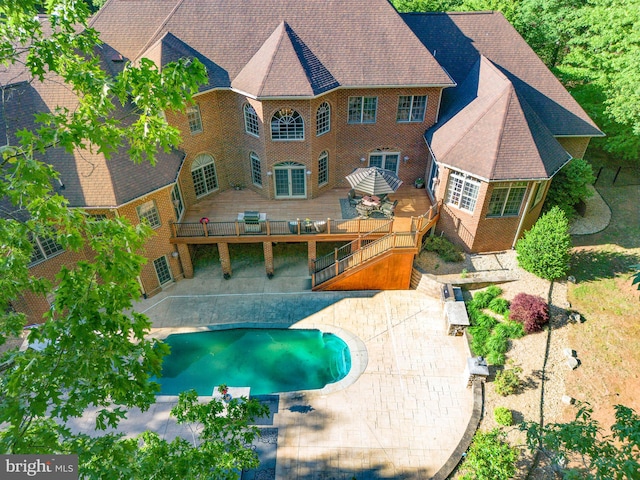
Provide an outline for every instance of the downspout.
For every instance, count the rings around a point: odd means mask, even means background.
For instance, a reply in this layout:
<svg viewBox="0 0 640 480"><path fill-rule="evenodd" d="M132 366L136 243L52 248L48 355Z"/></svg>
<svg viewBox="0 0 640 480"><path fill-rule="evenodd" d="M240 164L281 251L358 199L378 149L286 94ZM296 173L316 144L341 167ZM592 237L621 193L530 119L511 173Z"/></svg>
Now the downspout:
<svg viewBox="0 0 640 480"><path fill-rule="evenodd" d="M523 225L525 217L528 211L533 198L533 194L536 189L535 186L540 184L542 182L535 182L532 187L529 194L526 205L519 223L517 231L512 244L512 248L514 248L520 235Z"/></svg>

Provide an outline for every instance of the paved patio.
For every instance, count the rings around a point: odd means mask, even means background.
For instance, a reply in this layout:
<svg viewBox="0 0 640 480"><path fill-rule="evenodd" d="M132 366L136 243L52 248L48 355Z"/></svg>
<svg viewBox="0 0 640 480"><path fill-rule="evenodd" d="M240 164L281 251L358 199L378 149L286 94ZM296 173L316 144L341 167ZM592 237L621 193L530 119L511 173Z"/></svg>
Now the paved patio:
<svg viewBox="0 0 640 480"><path fill-rule="evenodd" d="M152 298L140 302L136 310L147 313L157 328L182 328L229 324L252 324L318 328L328 331L345 331L359 339L366 349L364 371L359 377L323 390L281 394L272 405L278 411L265 426L268 439L275 441L274 427L277 431L277 449L266 449L263 455L264 469L242 478L276 478L280 480L313 479L428 479L445 463L463 435L472 411L472 391L464 386L463 372L468 352L463 338L445 336L440 301L417 291L353 292L309 292L306 264L303 260L277 272L275 278L267 280L260 265L236 269L231 280L222 280L218 266L213 264L196 272L196 278L178 282ZM137 412L120 428L131 435L151 427L168 438L187 433L185 429L168 420L168 413L173 404L165 399L143 414ZM87 418L82 428L89 428L91 418ZM277 459L267 457L276 451Z"/></svg>

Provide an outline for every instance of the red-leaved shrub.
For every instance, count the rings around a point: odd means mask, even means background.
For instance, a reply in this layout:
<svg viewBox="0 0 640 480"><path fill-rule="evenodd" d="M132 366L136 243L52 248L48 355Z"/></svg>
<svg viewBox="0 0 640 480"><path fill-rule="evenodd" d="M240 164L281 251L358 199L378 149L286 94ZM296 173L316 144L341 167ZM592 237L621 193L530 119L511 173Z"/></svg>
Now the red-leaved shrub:
<svg viewBox="0 0 640 480"><path fill-rule="evenodd" d="M509 319L523 323L526 333L532 333L542 330L542 326L548 323L549 319L549 311L547 303L539 297L524 293L520 293L511 301Z"/></svg>

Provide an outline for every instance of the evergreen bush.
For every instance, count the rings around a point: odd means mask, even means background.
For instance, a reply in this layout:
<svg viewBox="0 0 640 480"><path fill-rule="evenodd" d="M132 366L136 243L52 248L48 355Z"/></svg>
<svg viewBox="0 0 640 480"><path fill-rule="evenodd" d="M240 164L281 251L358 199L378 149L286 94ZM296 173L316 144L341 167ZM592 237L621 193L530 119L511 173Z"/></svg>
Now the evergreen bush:
<svg viewBox="0 0 640 480"><path fill-rule="evenodd" d="M430 251L437 253L442 260L446 262L460 262L464 260L464 256L462 251L459 247L443 236L428 236L423 245L423 250Z"/></svg>
<svg viewBox="0 0 640 480"><path fill-rule="evenodd" d="M520 375L522 371L521 367L514 366L514 367L505 369L497 372L494 382L495 392L502 396L506 396L514 394L519 390L521 383Z"/></svg>
<svg viewBox="0 0 640 480"><path fill-rule="evenodd" d="M566 216L560 208L555 207L538 219L531 229L516 243L517 261L521 267L537 276L551 281L565 276L569 268L570 250L572 246L569 231L569 224Z"/></svg>
<svg viewBox="0 0 640 480"><path fill-rule="evenodd" d="M509 318L512 320L522 323L526 333L532 333L542 330L542 327L549 322L549 309L547 303L539 297L520 292L514 299L511 304Z"/></svg>
<svg viewBox="0 0 640 480"><path fill-rule="evenodd" d="M505 407L496 407L494 410L494 418L496 422L500 425L509 426L513 425L513 414L511 410Z"/></svg>

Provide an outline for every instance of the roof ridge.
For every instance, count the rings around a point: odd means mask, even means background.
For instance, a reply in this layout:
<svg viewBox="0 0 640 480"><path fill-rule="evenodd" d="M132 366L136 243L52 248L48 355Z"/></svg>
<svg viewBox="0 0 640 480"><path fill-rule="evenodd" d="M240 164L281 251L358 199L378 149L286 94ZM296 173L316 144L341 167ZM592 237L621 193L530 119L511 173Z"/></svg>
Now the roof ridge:
<svg viewBox="0 0 640 480"><path fill-rule="evenodd" d="M281 31L278 39L270 57L267 68L264 75L262 77L260 85L259 92L262 92L268 78L270 74L278 52L282 43L285 34L288 38L287 27L288 26L287 22L283 20L278 25L276 28L268 38L260 47L261 49L264 45L264 44L274 33L280 29Z"/></svg>
<svg viewBox="0 0 640 480"><path fill-rule="evenodd" d="M150 37L146 44L144 44L133 60L137 60L153 45L157 42L156 38L159 33L163 27L167 24L170 19L175 13L180 6L184 3L184 0L177 0L175 6L171 10L164 20L162 21L158 27Z"/></svg>
<svg viewBox="0 0 640 480"><path fill-rule="evenodd" d="M515 93L515 88L511 82L507 79L508 84L505 92L509 97L507 100L507 108L505 114L503 115L501 124L499 128L497 137L498 141L497 148L494 149L494 154L492 160L492 166L490 178L494 178L493 177L496 171L497 161L499 157L500 149L502 148L506 122L509 113L512 100Z"/></svg>
<svg viewBox="0 0 640 480"><path fill-rule="evenodd" d="M492 111L492 107L501 99L503 98L505 92L509 90L508 86L513 87L512 83L502 73L498 71L490 60L482 54L478 60L478 77L480 77L480 67L483 59L487 60L497 73L499 73L508 84L506 88L490 102L481 114L472 122L468 126L458 137L457 141L451 145L449 149L441 156L443 157L449 154L463 139L484 117ZM473 102L473 101L463 107L463 110ZM501 130L503 129L505 120L503 118L503 125L501 126ZM471 75L474 69L468 74ZM478 91L479 89L479 83L478 85ZM460 113L459 111L456 115Z"/></svg>

